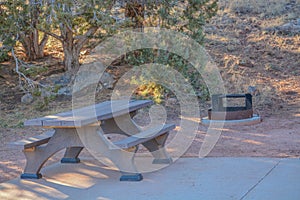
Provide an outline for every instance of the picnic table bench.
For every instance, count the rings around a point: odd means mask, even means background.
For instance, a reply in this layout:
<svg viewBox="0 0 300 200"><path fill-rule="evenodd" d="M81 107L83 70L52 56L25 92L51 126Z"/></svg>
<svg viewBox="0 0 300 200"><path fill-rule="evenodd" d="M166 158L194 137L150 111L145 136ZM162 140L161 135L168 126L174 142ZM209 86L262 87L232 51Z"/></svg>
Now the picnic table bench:
<svg viewBox="0 0 300 200"><path fill-rule="evenodd" d="M38 179L42 177L40 170L48 159L57 152L63 149L66 149L64 156L61 160L61 163L79 163L80 159L78 157L83 148L92 149L97 144L103 156L107 157L118 167L122 174L120 181L139 181L143 179L142 175L138 171L134 163L134 156L137 151L137 147L140 143L148 149L154 157L153 164L167 164L173 162L165 150L165 143L170 130L175 128L175 124L164 124L155 126L143 131L136 125L132 118L138 110L153 104L153 102L148 100L133 100L129 101L117 100L115 101L108 101L93 105L65 112L25 121L24 126L37 126L47 128L50 130L40 135L12 143L14 145L21 145L27 161L24 172L21 176L22 179ZM115 142L108 141L104 134L117 133L128 137Z"/></svg>

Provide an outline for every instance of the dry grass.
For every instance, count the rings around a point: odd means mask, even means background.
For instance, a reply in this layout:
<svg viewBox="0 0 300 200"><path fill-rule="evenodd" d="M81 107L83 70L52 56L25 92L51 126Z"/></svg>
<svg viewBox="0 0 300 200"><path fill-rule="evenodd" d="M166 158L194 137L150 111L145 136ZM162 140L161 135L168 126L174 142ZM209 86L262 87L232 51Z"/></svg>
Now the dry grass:
<svg viewBox="0 0 300 200"><path fill-rule="evenodd" d="M226 3L226 5L228 10L232 12L242 13L246 13L259 14L267 16L276 16L281 14L285 10L285 6L287 2L286 0L232 0Z"/></svg>
<svg viewBox="0 0 300 200"><path fill-rule="evenodd" d="M300 41L299 35L283 35L265 31L270 27L274 27L282 25L296 19L300 16L299 4L300 0L297 0L298 6L295 1L277 0L219 0L219 14L211 20L210 24L206 26L206 48L220 68L225 85L228 93L243 93L248 92L248 86L255 86L258 92L253 97L254 105L256 109L261 111L268 115L286 111L290 112L294 112L294 108L300 101L299 59L300 51L299 47Z"/></svg>

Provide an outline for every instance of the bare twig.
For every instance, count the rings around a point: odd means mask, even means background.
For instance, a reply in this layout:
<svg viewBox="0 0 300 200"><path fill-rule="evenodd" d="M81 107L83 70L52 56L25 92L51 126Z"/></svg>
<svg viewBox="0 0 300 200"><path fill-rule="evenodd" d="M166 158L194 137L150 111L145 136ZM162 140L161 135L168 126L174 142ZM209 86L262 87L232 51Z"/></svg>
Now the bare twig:
<svg viewBox="0 0 300 200"><path fill-rule="evenodd" d="M32 92L36 87L37 86L45 88L48 86L42 84L27 77L24 73L20 72L20 64L24 65L22 63L17 57L14 52L14 50L12 47L11 51L13 58L14 58L16 67L15 68L17 75L18 73L19 79L19 85L22 90L26 93Z"/></svg>

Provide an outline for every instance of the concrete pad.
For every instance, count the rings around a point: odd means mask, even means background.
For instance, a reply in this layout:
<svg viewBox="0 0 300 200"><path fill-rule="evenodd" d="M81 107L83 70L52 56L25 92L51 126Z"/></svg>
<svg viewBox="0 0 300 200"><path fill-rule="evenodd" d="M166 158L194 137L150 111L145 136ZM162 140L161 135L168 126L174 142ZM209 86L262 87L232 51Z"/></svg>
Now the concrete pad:
<svg viewBox="0 0 300 200"><path fill-rule="evenodd" d="M85 159L81 158L83 163L77 164L62 164L58 163L45 168L42 171L44 178L39 180L24 180L16 179L0 184L0 199L90 199L96 199L101 200L114 199L165 199L180 200L185 199L194 200L203 199L207 200L212 199L289 199L298 199L300 181L299 177L300 159L252 158L182 158L170 166L158 171L144 174L144 180L140 182L119 182L120 173L112 168L108 168L91 158Z"/></svg>
<svg viewBox="0 0 300 200"><path fill-rule="evenodd" d="M277 200L293 200L300 199L300 159L285 159L281 161L275 166L273 170L267 175L259 185L252 190L246 195L245 199L254 200L268 199Z"/></svg>
<svg viewBox="0 0 300 200"><path fill-rule="evenodd" d="M201 119L201 123L205 125L210 125L211 123L223 125L229 125L233 126L237 125L244 125L242 126L249 125L254 125L262 122L262 120L260 116L256 114L253 114L253 117L244 119L236 120L211 120L206 117Z"/></svg>

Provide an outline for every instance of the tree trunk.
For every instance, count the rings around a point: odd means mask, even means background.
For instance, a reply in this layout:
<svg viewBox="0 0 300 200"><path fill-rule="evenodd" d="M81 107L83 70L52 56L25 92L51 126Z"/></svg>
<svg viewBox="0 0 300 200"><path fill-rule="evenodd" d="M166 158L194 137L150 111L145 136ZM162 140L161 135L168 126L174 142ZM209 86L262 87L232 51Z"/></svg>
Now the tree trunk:
<svg viewBox="0 0 300 200"><path fill-rule="evenodd" d="M70 71L76 69L78 69L80 65L79 60L80 52L81 48L79 49L74 43L75 37L74 39L73 32L67 25L61 23L60 28L62 40L63 49L64 53L64 63L65 71Z"/></svg>
<svg viewBox="0 0 300 200"><path fill-rule="evenodd" d="M37 0L30 0L29 4L30 20L30 25L31 29L20 34L20 40L23 46L28 60L31 61L44 57L44 48L48 40L48 35L44 34L42 39L40 41L40 33L37 28L37 27L39 23L39 19L41 12L40 7Z"/></svg>
<svg viewBox="0 0 300 200"><path fill-rule="evenodd" d="M66 42L63 43L64 57L64 63L65 71L69 71L76 70L79 68L80 64L79 62L80 50L71 45Z"/></svg>
<svg viewBox="0 0 300 200"><path fill-rule="evenodd" d="M96 32L98 28L96 27L91 27L84 35L78 36L74 36L72 29L68 26L64 24L61 24L60 27L62 42L64 53L64 66L66 71L76 70L79 68L80 64L79 62L80 52L83 47L88 41L90 37L91 36Z"/></svg>
<svg viewBox="0 0 300 200"><path fill-rule="evenodd" d="M46 44L48 40L48 35L46 34L44 34L42 39L43 40L39 41L39 33L37 29L34 29L30 31L29 32L20 34L21 36L20 40L23 47L25 51L26 56L29 61L31 61L44 57L44 49Z"/></svg>

